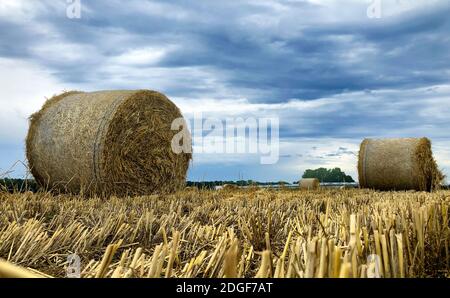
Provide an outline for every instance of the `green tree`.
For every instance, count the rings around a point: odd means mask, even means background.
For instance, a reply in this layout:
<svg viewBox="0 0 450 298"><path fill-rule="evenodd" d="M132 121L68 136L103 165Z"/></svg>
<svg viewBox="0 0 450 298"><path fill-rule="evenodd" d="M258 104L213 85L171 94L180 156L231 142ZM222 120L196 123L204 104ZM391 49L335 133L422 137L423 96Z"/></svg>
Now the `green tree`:
<svg viewBox="0 0 450 298"><path fill-rule="evenodd" d="M324 168L320 167L322 168L314 169L316 170L308 169L303 174L302 178L316 178L320 180L322 182L355 182L353 178L349 175L346 175L345 172L341 171L341 169L337 167L332 169L328 169Z"/></svg>

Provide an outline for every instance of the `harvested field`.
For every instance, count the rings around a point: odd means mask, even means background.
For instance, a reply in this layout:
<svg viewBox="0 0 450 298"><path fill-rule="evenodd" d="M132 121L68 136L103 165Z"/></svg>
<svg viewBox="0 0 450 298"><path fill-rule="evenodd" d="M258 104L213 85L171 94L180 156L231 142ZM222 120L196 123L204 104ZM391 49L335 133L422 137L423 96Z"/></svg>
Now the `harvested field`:
<svg viewBox="0 0 450 298"><path fill-rule="evenodd" d="M14 194L0 193L0 257L12 263L58 277L66 276L67 255L75 253L81 257L81 277L372 277L449 277L449 217L450 191L424 192L377 192L369 190L326 190L314 191L253 189L206 191L188 190L169 195L103 199L97 198L85 199L75 196L53 196L49 194Z"/></svg>

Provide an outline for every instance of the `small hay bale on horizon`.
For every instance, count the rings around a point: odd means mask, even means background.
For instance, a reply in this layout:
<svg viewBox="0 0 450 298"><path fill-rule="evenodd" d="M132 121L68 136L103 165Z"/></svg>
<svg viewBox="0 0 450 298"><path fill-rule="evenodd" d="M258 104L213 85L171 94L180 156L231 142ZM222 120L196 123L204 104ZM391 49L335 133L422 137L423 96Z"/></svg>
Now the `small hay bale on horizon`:
<svg viewBox="0 0 450 298"><path fill-rule="evenodd" d="M186 175L192 153L174 153L171 146L173 137L179 132L170 129L174 119L183 119L180 110L166 96L156 91L144 90L117 90L113 91L83 92L73 91L63 93L48 100L40 111L30 116L30 125L26 142L26 153L31 171L37 182L48 189L62 192L95 195L142 195L173 192L185 186ZM191 146L190 133L186 134L183 145Z"/></svg>
<svg viewBox="0 0 450 298"><path fill-rule="evenodd" d="M224 184L221 189L224 190L235 190L239 189L239 186L234 184Z"/></svg>
<svg viewBox="0 0 450 298"><path fill-rule="evenodd" d="M319 179L315 178L304 178L299 181L299 188L302 189L311 190L315 190L320 188L320 183Z"/></svg>
<svg viewBox="0 0 450 298"><path fill-rule="evenodd" d="M433 157L431 146L431 141L427 138L395 138L391 139L366 139L361 143L358 160L358 169L359 183L361 188L370 188L378 190L406 190L429 191L439 188L441 183L445 177L438 168L437 164Z"/></svg>

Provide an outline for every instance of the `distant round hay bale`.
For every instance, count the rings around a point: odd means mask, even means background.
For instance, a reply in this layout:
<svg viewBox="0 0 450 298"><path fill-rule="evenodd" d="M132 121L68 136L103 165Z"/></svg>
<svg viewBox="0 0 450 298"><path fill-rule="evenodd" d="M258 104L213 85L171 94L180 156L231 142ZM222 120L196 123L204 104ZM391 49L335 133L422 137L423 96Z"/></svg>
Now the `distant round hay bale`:
<svg viewBox="0 0 450 298"><path fill-rule="evenodd" d="M428 138L398 138L396 139L366 139L361 143L359 155L358 166L359 183L361 188L371 188L379 190L407 190L430 191L438 187L445 176L440 172L432 154L431 143Z"/></svg>
<svg viewBox="0 0 450 298"><path fill-rule="evenodd" d="M320 186L320 181L316 178L305 178L300 180L299 185L300 189L304 189L313 190L318 189Z"/></svg>
<svg viewBox="0 0 450 298"><path fill-rule="evenodd" d="M239 186L238 186L234 184L224 184L222 188L224 190L235 190L239 189Z"/></svg>
<svg viewBox="0 0 450 298"><path fill-rule="evenodd" d="M172 192L184 187L187 171L192 153L174 153L171 146L172 138L180 131L171 131L172 120L183 119L178 108L164 95L155 91L144 90L130 91L119 91L79 92L67 92L49 99L40 111L30 117L30 126L26 142L27 157L32 174L39 183L49 189L65 192L101 195L141 195ZM186 131L184 142L190 146L190 134Z"/></svg>

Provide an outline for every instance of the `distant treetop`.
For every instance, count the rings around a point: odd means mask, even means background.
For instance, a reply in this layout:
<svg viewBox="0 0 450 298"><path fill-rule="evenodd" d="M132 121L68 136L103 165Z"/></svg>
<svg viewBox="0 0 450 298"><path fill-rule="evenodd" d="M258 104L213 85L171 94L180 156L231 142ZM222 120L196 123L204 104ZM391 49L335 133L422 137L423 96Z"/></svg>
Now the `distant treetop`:
<svg viewBox="0 0 450 298"><path fill-rule="evenodd" d="M347 183L355 182L353 178L349 175L347 175L339 168L337 167L333 169L320 168L313 170L311 169L307 169L304 173L302 177L303 178L316 178L320 180L320 182L337 182L335 183L344 182L349 182Z"/></svg>

